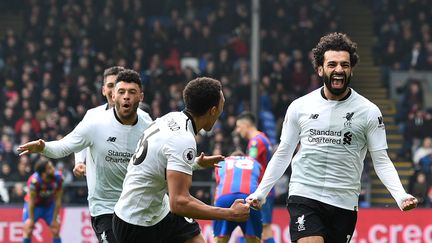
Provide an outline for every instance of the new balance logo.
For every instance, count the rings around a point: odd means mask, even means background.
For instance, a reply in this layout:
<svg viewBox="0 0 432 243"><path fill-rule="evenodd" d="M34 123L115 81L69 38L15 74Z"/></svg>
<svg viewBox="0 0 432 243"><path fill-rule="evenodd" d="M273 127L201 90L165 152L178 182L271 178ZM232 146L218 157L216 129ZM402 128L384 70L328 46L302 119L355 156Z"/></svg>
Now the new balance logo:
<svg viewBox="0 0 432 243"><path fill-rule="evenodd" d="M105 141L111 142L115 142L116 141L116 137L107 137L109 138Z"/></svg>
<svg viewBox="0 0 432 243"><path fill-rule="evenodd" d="M379 126L380 125L384 124L383 123L383 117L382 116L378 117Z"/></svg>
<svg viewBox="0 0 432 243"><path fill-rule="evenodd" d="M319 116L319 114L311 114L309 118L310 119L317 119Z"/></svg>
<svg viewBox="0 0 432 243"><path fill-rule="evenodd" d="M381 116L379 117L378 118L378 128L384 128L384 124L383 117Z"/></svg>

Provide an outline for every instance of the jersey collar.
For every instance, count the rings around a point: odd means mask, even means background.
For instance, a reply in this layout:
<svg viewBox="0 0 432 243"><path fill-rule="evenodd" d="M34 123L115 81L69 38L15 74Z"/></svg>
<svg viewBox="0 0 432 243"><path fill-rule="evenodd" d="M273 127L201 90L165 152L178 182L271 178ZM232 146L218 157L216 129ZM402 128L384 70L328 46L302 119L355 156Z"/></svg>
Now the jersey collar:
<svg viewBox="0 0 432 243"><path fill-rule="evenodd" d="M346 96L345 96L341 99L337 101L343 101L349 98L352 92L352 90L353 89L349 88L349 91ZM326 100L328 100L326 96L325 97L324 88L323 86L320 91L322 97Z"/></svg>
<svg viewBox="0 0 432 243"><path fill-rule="evenodd" d="M196 125L191 114L187 111L185 110L181 111L189 118L186 121L186 129L187 131L188 121L190 120L192 125L194 134L196 135L197 133Z"/></svg>
<svg viewBox="0 0 432 243"><path fill-rule="evenodd" d="M113 109L114 115L116 119L120 124L124 125L124 124L120 119L117 114L115 110L115 107L113 107ZM136 120L132 125L133 126L137 124L139 117L138 119L138 114Z"/></svg>

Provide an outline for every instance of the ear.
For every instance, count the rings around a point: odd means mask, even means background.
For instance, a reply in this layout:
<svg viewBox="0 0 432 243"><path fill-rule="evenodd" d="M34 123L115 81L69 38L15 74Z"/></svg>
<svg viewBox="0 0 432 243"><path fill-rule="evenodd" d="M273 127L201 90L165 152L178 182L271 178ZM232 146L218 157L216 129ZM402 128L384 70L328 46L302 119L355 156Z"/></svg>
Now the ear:
<svg viewBox="0 0 432 243"><path fill-rule="evenodd" d="M214 106L210 109L210 113L213 117L217 112L217 110L216 106Z"/></svg>
<svg viewBox="0 0 432 243"><path fill-rule="evenodd" d="M318 75L321 77L322 77L324 73L323 68L322 66L318 66L318 70L316 71L318 71Z"/></svg>
<svg viewBox="0 0 432 243"><path fill-rule="evenodd" d="M141 103L144 99L144 94L142 91L140 94L140 101Z"/></svg>
<svg viewBox="0 0 432 243"><path fill-rule="evenodd" d="M104 86L101 87L101 92L103 96L106 96L106 92L105 91Z"/></svg>

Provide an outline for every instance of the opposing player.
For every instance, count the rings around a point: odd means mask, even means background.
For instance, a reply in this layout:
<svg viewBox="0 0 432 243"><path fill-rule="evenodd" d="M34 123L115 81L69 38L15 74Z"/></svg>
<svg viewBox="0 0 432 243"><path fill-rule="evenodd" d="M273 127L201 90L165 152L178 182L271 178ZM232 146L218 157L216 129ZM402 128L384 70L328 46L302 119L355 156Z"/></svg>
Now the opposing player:
<svg viewBox="0 0 432 243"><path fill-rule="evenodd" d="M287 111L283 125L280 144L268 165L264 177L255 193L251 194L247 200L254 206L261 207L261 202L284 172L290 163L295 147L300 142L300 149L292 160L292 173L289 188L288 208L290 215L290 229L291 241L301 243L321 243L325 242L338 243L350 242L357 220L358 201L360 190L360 178L363 168L363 163L367 150L369 150L377 175L392 195L400 209L405 211L416 207L417 199L405 192L394 166L387 154L386 134L382 116L378 107L349 87L354 68L358 60L356 45L343 33L330 33L322 38L312 51L314 66L320 76L324 81L324 86L292 102Z"/></svg>
<svg viewBox="0 0 432 243"><path fill-rule="evenodd" d="M262 132L257 129L256 121L255 117L252 113L248 112L243 112L237 117L236 126L236 132L243 138L248 139L248 142L246 154L251 157L257 160L261 165L263 169L260 175L259 180L261 181L268 163L270 161L272 154L272 145L270 141L266 135ZM271 228L273 209L274 208L275 194L273 188L267 196L265 204L262 206L261 211L262 216L263 232L262 238L265 243L275 243L273 236L272 227Z"/></svg>
<svg viewBox="0 0 432 243"><path fill-rule="evenodd" d="M86 158L87 181L89 206L93 228L100 242L116 242L112 232L112 218L114 207L122 191L122 186L128 163L143 132L152 121L147 113L140 115L137 111L139 103L143 98L143 94L139 74L132 70L124 70L118 74L113 95L115 107L103 112L98 112L96 116L88 116L80 122L74 130L62 139L57 141L47 142L40 139L19 146L20 155L37 152L51 158L60 158L88 147L90 156Z"/></svg>
<svg viewBox="0 0 432 243"><path fill-rule="evenodd" d="M122 193L115 207L115 214L113 220L113 230L118 241L123 243L146 242L204 242L198 223L193 219L227 219L233 221L245 221L249 215L249 206L242 200L236 200L230 208L220 208L207 205L192 196L189 192L192 181L192 171L195 166L196 148L195 136L202 129L210 131L223 110L224 98L220 81L205 77L200 77L189 82L182 93L186 109L181 112L171 112L156 120L144 133L136 152L130 162L124 182Z"/></svg>
<svg viewBox="0 0 432 243"><path fill-rule="evenodd" d="M39 219L43 219L50 229L53 236L53 243L61 243L60 232L60 221L59 212L62 204L63 186L63 178L60 172L55 171L53 164L49 160L41 159L35 164L34 173L28 178L27 185L28 191L25 197L25 201L23 211L23 220L24 224L23 231L23 243L31 243L32 234L35 224Z"/></svg>
<svg viewBox="0 0 432 243"><path fill-rule="evenodd" d="M113 107L114 107L114 101L112 95L115 85L116 80L118 73L124 70L124 68L120 66L114 66L104 70L103 76L102 95L107 99L107 103L91 109L87 111L86 116L91 116L101 111L105 111ZM87 155L90 155L88 149L84 149L74 154L75 161L75 165L73 171L74 175L78 177L84 176L86 172L86 166L85 164ZM139 110L136 111L139 112Z"/></svg>
<svg viewBox="0 0 432 243"><path fill-rule="evenodd" d="M220 207L229 208L236 199L244 199L249 195L255 191L258 185L262 170L261 164L256 160L248 156L242 156L240 152L234 152L231 156L226 158L218 164L220 167L215 168L216 187L215 196L215 206ZM238 226L241 228L245 239L247 243L259 243L261 238L263 225L261 221L261 211L251 210L249 219L245 222L236 222L225 220L213 220L213 229L216 243L227 243L234 229Z"/></svg>

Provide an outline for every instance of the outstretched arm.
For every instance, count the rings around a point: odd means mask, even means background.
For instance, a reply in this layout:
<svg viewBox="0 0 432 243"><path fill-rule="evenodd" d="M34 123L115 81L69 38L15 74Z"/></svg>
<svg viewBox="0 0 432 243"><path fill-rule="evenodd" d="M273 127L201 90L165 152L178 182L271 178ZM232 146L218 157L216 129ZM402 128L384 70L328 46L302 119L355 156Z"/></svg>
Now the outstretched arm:
<svg viewBox="0 0 432 243"><path fill-rule="evenodd" d="M249 205L244 203L244 200L238 200L229 208L222 208L210 206L202 202L189 194L189 189L192 183L192 176L182 172L171 170L167 170L167 175L169 196L171 212L175 214L196 219L215 219L235 221L246 221L249 216Z"/></svg>
<svg viewBox="0 0 432 243"><path fill-rule="evenodd" d="M257 189L254 193L248 196L247 200L253 208L260 208L265 201L264 201L267 195L273 187L278 179L283 175L291 162L291 159L297 145L298 144L293 144L281 143L277 149L275 153L271 159L268 164L262 180Z"/></svg>
<svg viewBox="0 0 432 243"><path fill-rule="evenodd" d="M74 152L78 152L86 147L91 145L91 137L93 125L92 126L89 119L81 121L74 130L62 139L55 141L46 142L41 139L35 140L19 146L17 149L21 156L30 153L40 153L50 158L61 158L66 156Z"/></svg>
<svg viewBox="0 0 432 243"><path fill-rule="evenodd" d="M19 146L17 149L17 152L18 150L20 156L25 155L31 153L41 153L45 147L45 141L41 139L37 139L39 140L32 141Z"/></svg>
<svg viewBox="0 0 432 243"><path fill-rule="evenodd" d="M199 157L196 157L194 162L192 166L192 169L195 170L199 169L210 168L219 167L218 164L221 161L225 159L225 157L221 155L215 155L207 156L202 152Z"/></svg>
<svg viewBox="0 0 432 243"><path fill-rule="evenodd" d="M401 210L406 211L412 209L416 207L418 202L416 198L409 194L407 194L401 183L400 179L396 170L386 151L387 150L379 150L370 152L373 162L374 168L378 176L383 183L390 192L393 197L396 201L398 205Z"/></svg>

